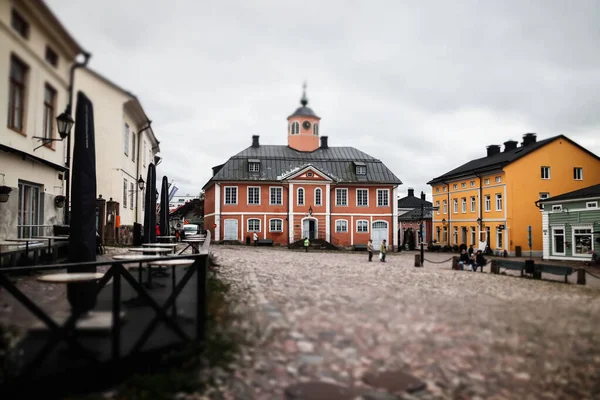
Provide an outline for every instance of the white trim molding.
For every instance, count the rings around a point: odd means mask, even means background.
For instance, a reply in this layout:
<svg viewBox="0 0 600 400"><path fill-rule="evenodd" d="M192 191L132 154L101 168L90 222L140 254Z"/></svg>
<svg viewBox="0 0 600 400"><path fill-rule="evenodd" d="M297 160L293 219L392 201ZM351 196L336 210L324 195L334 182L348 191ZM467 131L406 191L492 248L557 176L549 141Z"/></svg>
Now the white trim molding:
<svg viewBox="0 0 600 400"><path fill-rule="evenodd" d="M214 223L216 226L214 229L214 241L221 241L220 235L221 225L220 221L221 211L221 185L218 183L216 183L215 188L215 210L214 217L215 215Z"/></svg>
<svg viewBox="0 0 600 400"><path fill-rule="evenodd" d="M331 228L330 223L331 211L331 207L330 194L331 196L330 184L328 183L325 188L326 213L325 221L326 231L326 241L331 242Z"/></svg>

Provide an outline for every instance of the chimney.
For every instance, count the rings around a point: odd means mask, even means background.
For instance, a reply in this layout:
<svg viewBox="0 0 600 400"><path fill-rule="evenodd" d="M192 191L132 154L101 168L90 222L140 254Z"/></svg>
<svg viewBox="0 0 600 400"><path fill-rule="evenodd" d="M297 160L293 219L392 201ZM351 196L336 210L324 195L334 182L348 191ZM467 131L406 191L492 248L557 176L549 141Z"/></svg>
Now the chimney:
<svg viewBox="0 0 600 400"><path fill-rule="evenodd" d="M516 149L518 145L518 143L517 141L509 140L505 142L504 143L504 152L505 152Z"/></svg>
<svg viewBox="0 0 600 400"><path fill-rule="evenodd" d="M321 149L327 149L328 147L328 136L322 136L320 137L321 143Z"/></svg>
<svg viewBox="0 0 600 400"><path fill-rule="evenodd" d="M487 147L487 157L489 157L500 153L500 146L498 145L490 145L488 146Z"/></svg>
<svg viewBox="0 0 600 400"><path fill-rule="evenodd" d="M410 197L414 197L414 190L413 188L409 188L408 191L408 196Z"/></svg>
<svg viewBox="0 0 600 400"><path fill-rule="evenodd" d="M257 148L259 147L259 135L253 135L252 138L252 146L250 147Z"/></svg>
<svg viewBox="0 0 600 400"><path fill-rule="evenodd" d="M536 143L536 134L534 133L527 133L523 135L523 139L522 146L528 146L528 145Z"/></svg>
<svg viewBox="0 0 600 400"><path fill-rule="evenodd" d="M421 195L421 200L425 201L426 200L426 196L424 192L422 190Z"/></svg>

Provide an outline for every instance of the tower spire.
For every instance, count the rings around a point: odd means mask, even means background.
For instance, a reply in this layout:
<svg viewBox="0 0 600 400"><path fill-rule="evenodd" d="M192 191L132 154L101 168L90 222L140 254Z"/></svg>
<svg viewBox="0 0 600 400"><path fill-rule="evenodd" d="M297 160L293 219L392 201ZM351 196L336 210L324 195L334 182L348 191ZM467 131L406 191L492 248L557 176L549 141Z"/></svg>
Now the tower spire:
<svg viewBox="0 0 600 400"><path fill-rule="evenodd" d="M303 94L301 99L301 103L303 107L306 107L308 103L308 100L306 95L306 91L307 85L306 80L303 85Z"/></svg>

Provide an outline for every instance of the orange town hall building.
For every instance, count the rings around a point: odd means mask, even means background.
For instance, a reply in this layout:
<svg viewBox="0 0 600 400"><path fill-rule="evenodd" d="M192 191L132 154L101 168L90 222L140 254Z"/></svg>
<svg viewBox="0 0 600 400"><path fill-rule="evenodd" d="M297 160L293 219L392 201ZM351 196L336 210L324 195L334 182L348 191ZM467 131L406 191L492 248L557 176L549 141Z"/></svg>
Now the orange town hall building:
<svg viewBox="0 0 600 400"><path fill-rule="evenodd" d="M390 245L397 246L398 224L397 191L402 182L379 160L353 147L329 147L327 136L320 136L320 118L307 106L308 101L304 92L300 107L288 118L287 145L260 145L258 136L253 136L251 146L230 158L226 163L213 167L213 176L205 186L205 227L210 230L214 241L245 241L256 233L259 239L271 239L275 244L286 245L307 237L311 239L323 239L337 246L351 246L355 244L366 244L371 237L377 250L383 238Z"/></svg>

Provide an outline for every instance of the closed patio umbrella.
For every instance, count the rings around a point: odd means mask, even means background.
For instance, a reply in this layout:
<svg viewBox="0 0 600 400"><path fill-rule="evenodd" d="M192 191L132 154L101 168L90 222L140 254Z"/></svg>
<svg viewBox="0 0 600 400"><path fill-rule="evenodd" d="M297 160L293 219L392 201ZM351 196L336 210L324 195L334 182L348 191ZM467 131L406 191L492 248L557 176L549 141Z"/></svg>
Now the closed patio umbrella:
<svg viewBox="0 0 600 400"><path fill-rule="evenodd" d="M68 251L68 259L70 263L96 261L96 200L97 194L95 152L95 139L93 105L84 93L80 91L77 94L77 101L75 119L73 156L71 176L71 210L70 231ZM85 311L95 308L96 298L96 282L86 282L84 283L71 283L67 285L67 294L68 300L74 310ZM67 273L96 272L96 267L76 266L67 267Z"/></svg>
<svg viewBox="0 0 600 400"><path fill-rule="evenodd" d="M167 236L170 234L169 223L169 201L168 178L165 176L163 176L160 197L160 209L159 220L161 236Z"/></svg>
<svg viewBox="0 0 600 400"><path fill-rule="evenodd" d="M147 243L156 243L156 173L154 164L150 163L148 167L147 178L147 184L145 200L144 225L144 241Z"/></svg>

